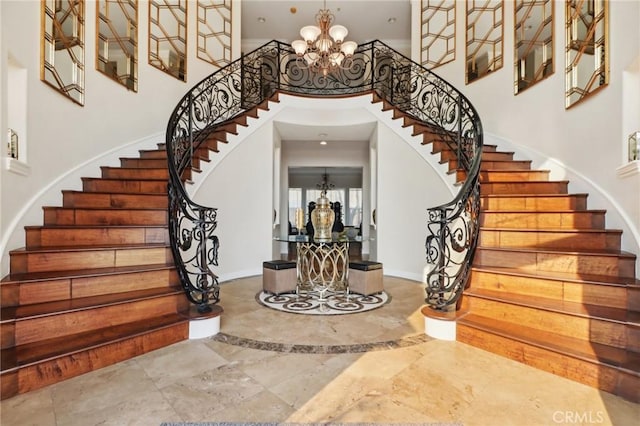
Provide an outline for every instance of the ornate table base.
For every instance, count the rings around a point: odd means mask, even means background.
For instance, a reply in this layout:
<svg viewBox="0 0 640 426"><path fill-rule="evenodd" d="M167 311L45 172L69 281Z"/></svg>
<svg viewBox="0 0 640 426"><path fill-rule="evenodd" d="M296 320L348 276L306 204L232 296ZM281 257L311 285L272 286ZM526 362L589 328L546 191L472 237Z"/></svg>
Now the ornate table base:
<svg viewBox="0 0 640 426"><path fill-rule="evenodd" d="M339 293L348 294L348 268L349 260L348 256L349 246L349 241L309 242L305 241L297 243L297 272L298 292L317 294L322 302L328 295Z"/></svg>

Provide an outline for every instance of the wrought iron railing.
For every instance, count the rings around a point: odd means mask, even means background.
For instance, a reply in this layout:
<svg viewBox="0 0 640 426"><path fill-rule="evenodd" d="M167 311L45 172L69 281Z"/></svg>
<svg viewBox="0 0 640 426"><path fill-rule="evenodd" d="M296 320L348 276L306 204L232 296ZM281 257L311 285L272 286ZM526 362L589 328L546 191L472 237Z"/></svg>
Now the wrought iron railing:
<svg viewBox="0 0 640 426"><path fill-rule="evenodd" d="M478 179L482 144L482 131L479 117L470 102L454 87L436 75L379 41L370 42L360 46L353 58L353 67L323 76L298 67L293 49L284 43L272 41L212 74L193 87L179 102L169 120L166 136L170 176L169 185L169 227L172 250L180 278L188 298L203 312L219 301L218 280L210 265L217 266L219 244L214 232L217 225L217 209L198 205L191 200L183 184L191 168L195 152L222 128L247 111L260 105L279 92L315 96L346 96L367 93L373 93L417 121L428 125L431 133L455 152L459 168L467 172L467 178L452 202L429 209L426 242L427 260L435 266L426 278L426 301L433 309L447 310L458 301L466 284L478 237L479 185Z"/></svg>

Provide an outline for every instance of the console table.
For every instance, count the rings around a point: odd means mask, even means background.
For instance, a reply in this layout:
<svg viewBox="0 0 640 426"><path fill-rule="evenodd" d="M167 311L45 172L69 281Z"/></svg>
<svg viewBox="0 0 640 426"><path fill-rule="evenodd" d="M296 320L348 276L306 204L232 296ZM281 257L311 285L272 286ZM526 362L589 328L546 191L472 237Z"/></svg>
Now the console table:
<svg viewBox="0 0 640 426"><path fill-rule="evenodd" d="M318 241L303 235L292 235L285 238L276 238L276 240L296 244L297 288L297 292L317 294L322 301L327 295L338 293L348 294L349 246L352 242L362 242L362 238L358 237L350 239L335 239L328 241Z"/></svg>

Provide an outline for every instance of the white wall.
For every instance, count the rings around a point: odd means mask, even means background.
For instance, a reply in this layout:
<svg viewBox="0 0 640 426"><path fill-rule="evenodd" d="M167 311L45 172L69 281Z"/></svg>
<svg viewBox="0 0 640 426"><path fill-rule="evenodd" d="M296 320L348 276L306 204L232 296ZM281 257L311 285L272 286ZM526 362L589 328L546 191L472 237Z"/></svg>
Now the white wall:
<svg viewBox="0 0 640 426"><path fill-rule="evenodd" d="M640 114L629 117L625 113L630 102L624 99L623 81L634 82L634 77L623 79L624 70L631 69L640 54L640 40L637 23L640 18L640 2L616 0L609 2L610 85L567 111L564 106L565 79L564 72L565 55L564 2L555 2L554 48L555 74L515 96L513 95L514 33L513 1L506 1L504 11L504 67L468 85L464 84L465 30L465 6L461 3L456 12L456 60L433 70L458 88L469 98L478 111L485 131L488 135L487 143L499 142L499 150L517 150L516 159L534 159L533 167L551 169L553 180L570 179L569 192L589 192L588 207L592 209L607 209L607 228L623 229L623 249L640 254L640 173L636 172L626 177L619 177L616 170L626 162L627 129L634 128L640 131ZM419 39L415 38L412 50L414 59L419 57ZM635 92L632 96L639 99L640 91L636 84L627 83ZM413 9L415 14L419 2L414 2Z"/></svg>
<svg viewBox="0 0 640 426"><path fill-rule="evenodd" d="M378 129L377 188L377 252L376 259L384 264L385 274L404 277L420 281L426 262L425 241L427 234L427 209L451 201L452 197L449 187L442 181L438 171L434 170L422 157L417 155L412 147L386 125L381 123Z"/></svg>
<svg viewBox="0 0 640 426"><path fill-rule="evenodd" d="M2 101L0 105L0 126L4 151L6 128L11 125L8 121L6 88L9 57L26 70L27 150L21 156L29 161L24 165L26 176L8 171L4 160L0 184L2 199L0 210L0 254L2 258L2 276L8 272L8 251L24 246L24 225L42 225L42 205L61 205L61 189L80 189L81 183L77 170L82 168L82 176L99 176L99 165L119 165L116 154L103 158L106 153L139 141L147 148L155 148L155 143L163 141L168 118L181 97L196 83L217 69L196 57L196 25L195 0L188 2L187 83L180 81L148 64L148 2L139 1L138 27L139 41L138 49L139 67L137 93L132 92L95 70L95 24L96 2L90 0L85 2L85 105L80 107L40 80L40 58L41 10L39 1L15 1L1 0L0 5L0 78L2 82ZM235 58L239 55L239 30L233 42ZM234 25L239 25L239 4L234 3Z"/></svg>
<svg viewBox="0 0 640 426"><path fill-rule="evenodd" d="M273 123L267 120L256 125L256 131L241 141L230 140L229 144L235 145L220 163L216 165L193 196L193 200L199 204L218 208L218 227L215 233L220 240L219 259L219 267L214 270L222 282L239 277L261 274L263 261L271 259L272 247L273 181Z"/></svg>

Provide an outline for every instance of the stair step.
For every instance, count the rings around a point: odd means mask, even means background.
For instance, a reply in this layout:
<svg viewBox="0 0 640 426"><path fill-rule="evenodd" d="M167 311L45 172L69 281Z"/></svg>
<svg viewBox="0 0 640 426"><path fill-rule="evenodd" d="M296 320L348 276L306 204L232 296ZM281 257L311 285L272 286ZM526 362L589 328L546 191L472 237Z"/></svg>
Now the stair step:
<svg viewBox="0 0 640 426"><path fill-rule="evenodd" d="M618 230L590 229L523 229L482 227L480 231L479 240L479 245L487 247L515 248L513 247L529 248L533 247L572 250L620 250L621 244L622 231Z"/></svg>
<svg viewBox="0 0 640 426"><path fill-rule="evenodd" d="M599 275L548 273L536 271L524 271L512 268L474 266L471 271L470 282L470 287L474 289L491 290L495 292L505 292L530 297L539 297L553 300L604 306L622 309L628 308L628 289L634 286L634 279Z"/></svg>
<svg viewBox="0 0 640 426"><path fill-rule="evenodd" d="M93 296L154 288L177 287L180 283L177 272L173 263L165 264L76 270L15 274L5 277L0 284L2 307L33 304Z"/></svg>
<svg viewBox="0 0 640 426"><path fill-rule="evenodd" d="M602 250L590 252L584 251L571 251L559 249L513 248L479 247L477 248L474 260L474 266L518 268L524 271L535 271L595 274L635 278L635 255L621 251L612 250L610 251Z"/></svg>
<svg viewBox="0 0 640 426"><path fill-rule="evenodd" d="M511 181L513 182L504 181L502 182L484 182L481 186L481 195L498 194L511 194L515 195L534 194L567 194L568 190L568 181Z"/></svg>
<svg viewBox="0 0 640 426"><path fill-rule="evenodd" d="M509 181L515 181L519 180L526 181L545 181L549 179L550 170L493 170L483 169L480 173L480 179L482 183L488 182ZM466 173L464 173L465 177L466 179Z"/></svg>
<svg viewBox="0 0 640 426"><path fill-rule="evenodd" d="M167 157L167 153L165 149L159 149L155 150L139 150L140 156L140 158L146 158L165 159L165 162Z"/></svg>
<svg viewBox="0 0 640 426"><path fill-rule="evenodd" d="M470 313L457 321L457 340L525 364L628 399L634 402L640 402L640 362L638 355L621 349L582 340L520 325L481 317Z"/></svg>
<svg viewBox="0 0 640 426"><path fill-rule="evenodd" d="M132 323L111 326L62 338L50 339L2 350L2 399L41 388L48 385L126 360L163 347L188 339L189 329L188 320L182 315L174 313L156 316Z"/></svg>
<svg viewBox="0 0 640 426"><path fill-rule="evenodd" d="M531 194L527 195L509 194L490 194L481 196L481 209L486 210L503 210L540 211L549 210L553 211L570 210L585 210L587 207L587 194Z"/></svg>
<svg viewBox="0 0 640 426"><path fill-rule="evenodd" d="M167 167L159 168L132 168L114 167L102 166L101 169L103 178L108 179L162 179L167 180L169 176L169 172Z"/></svg>
<svg viewBox="0 0 640 426"><path fill-rule="evenodd" d="M82 178L83 186L83 190L89 192L98 192L102 193L106 192L123 193L148 193L167 194L167 179L117 179L89 178Z"/></svg>
<svg viewBox="0 0 640 426"><path fill-rule="evenodd" d="M63 191L63 207L72 208L90 207L95 208L138 208L167 209L168 205L168 198L166 194L157 194L153 193L145 194L118 193L108 192L101 193L95 192L69 191Z"/></svg>
<svg viewBox="0 0 640 426"><path fill-rule="evenodd" d="M449 146L446 142L442 141L435 141L432 145L432 154L436 154L442 151L447 150L452 150L457 144L452 145L454 146ZM483 144L483 152L497 152L497 145Z"/></svg>
<svg viewBox="0 0 640 426"><path fill-rule="evenodd" d="M503 292L471 288L464 291L466 307L475 315L498 320L581 340L588 342L593 342L624 349L627 345L626 323L628 310L622 309L547 299Z"/></svg>
<svg viewBox="0 0 640 426"><path fill-rule="evenodd" d="M167 158L120 158L121 168L146 168L157 169L168 168Z"/></svg>
<svg viewBox="0 0 640 426"><path fill-rule="evenodd" d="M13 330L13 341L3 341L3 348L41 341L51 338L62 337L97 330L107 325L118 325L143 320L148 317L176 313L189 308L189 303L180 287L165 287L140 290L123 293L118 293L20 306L2 308L2 320L0 324L3 338L10 335L6 330Z"/></svg>
<svg viewBox="0 0 640 426"><path fill-rule="evenodd" d="M494 228L505 228L554 229L604 229L605 225L605 210L598 210L562 211L529 211L483 210L480 215L480 222L481 226Z"/></svg>
<svg viewBox="0 0 640 426"><path fill-rule="evenodd" d="M146 244L144 245L120 246L88 247L83 248L71 247L52 247L36 249L18 249L10 252L10 266L12 274L53 271L65 271L83 269L122 267L138 265L149 265L170 263L173 259L170 248L164 244Z"/></svg>
<svg viewBox="0 0 640 426"><path fill-rule="evenodd" d="M103 209L97 208L77 208L55 207L44 207L44 225L109 225L113 226L120 225L124 226L133 225L167 226L168 222L167 209L162 209L136 208L138 209L124 208L120 209L112 208Z"/></svg>
<svg viewBox="0 0 640 426"><path fill-rule="evenodd" d="M483 152L482 157L482 161L508 161L513 160L514 152ZM444 163L448 161L457 159L457 153L453 151L449 150L444 150L440 152L441 159L440 161Z"/></svg>
<svg viewBox="0 0 640 426"><path fill-rule="evenodd" d="M25 227L26 235L26 249L44 247L67 246L95 246L96 244L119 245L146 244L169 244L168 226L149 226L137 225L131 226L78 225L74 226L31 226Z"/></svg>

